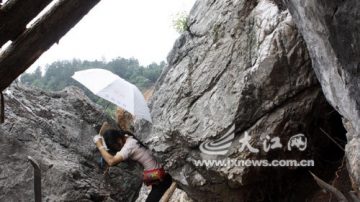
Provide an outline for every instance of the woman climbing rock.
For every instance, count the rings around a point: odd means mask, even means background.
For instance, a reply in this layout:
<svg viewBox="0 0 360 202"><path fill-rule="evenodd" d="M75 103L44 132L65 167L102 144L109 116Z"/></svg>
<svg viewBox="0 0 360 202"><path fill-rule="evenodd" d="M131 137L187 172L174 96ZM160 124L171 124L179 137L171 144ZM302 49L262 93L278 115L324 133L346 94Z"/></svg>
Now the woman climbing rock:
<svg viewBox="0 0 360 202"><path fill-rule="evenodd" d="M102 156L106 162L109 166L114 166L128 159L130 159L139 162L143 166L144 170L144 183L147 185L151 185L152 187L151 191L146 201L147 202L158 202L166 191L172 184L172 178L169 174L165 172L161 165L155 159L152 155L151 152L134 137L133 134L127 131L119 130L109 129L105 131L103 136L97 134L94 138L94 142L99 150ZM102 144L104 139L105 144L106 145Z"/></svg>

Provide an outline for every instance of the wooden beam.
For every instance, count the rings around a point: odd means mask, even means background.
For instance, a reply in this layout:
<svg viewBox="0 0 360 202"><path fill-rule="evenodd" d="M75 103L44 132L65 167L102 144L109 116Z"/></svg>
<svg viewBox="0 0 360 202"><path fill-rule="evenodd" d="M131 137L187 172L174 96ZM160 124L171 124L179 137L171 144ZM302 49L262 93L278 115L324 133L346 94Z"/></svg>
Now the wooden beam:
<svg viewBox="0 0 360 202"><path fill-rule="evenodd" d="M52 0L9 0L1 7L0 12L0 46L4 45L7 41L15 39L18 36L26 29L26 25L42 11Z"/></svg>
<svg viewBox="0 0 360 202"><path fill-rule="evenodd" d="M47 50L64 35L88 13L100 0L61 0L56 4L30 28L23 33L0 55L0 91L3 91L7 87L34 62Z"/></svg>

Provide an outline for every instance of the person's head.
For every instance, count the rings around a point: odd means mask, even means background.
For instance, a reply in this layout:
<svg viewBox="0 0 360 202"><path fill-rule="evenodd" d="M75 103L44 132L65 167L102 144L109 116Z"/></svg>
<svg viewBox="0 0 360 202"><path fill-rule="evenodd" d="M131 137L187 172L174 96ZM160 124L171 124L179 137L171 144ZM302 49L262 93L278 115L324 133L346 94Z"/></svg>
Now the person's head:
<svg viewBox="0 0 360 202"><path fill-rule="evenodd" d="M107 130L106 130L103 136L103 137L108 148L112 152L117 152L121 150L126 141L126 133L122 131L118 130L111 129Z"/></svg>
<svg viewBox="0 0 360 202"><path fill-rule="evenodd" d="M127 131L131 131L131 126L133 123L134 119L132 115L130 113L119 107L118 107L116 111L117 122L119 127L123 130Z"/></svg>

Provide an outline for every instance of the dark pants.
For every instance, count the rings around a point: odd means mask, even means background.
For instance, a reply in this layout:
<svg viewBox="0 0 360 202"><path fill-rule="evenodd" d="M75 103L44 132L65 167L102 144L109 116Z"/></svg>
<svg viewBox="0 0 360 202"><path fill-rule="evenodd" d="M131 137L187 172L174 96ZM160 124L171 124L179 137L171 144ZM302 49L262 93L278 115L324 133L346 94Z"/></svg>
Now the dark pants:
<svg viewBox="0 0 360 202"><path fill-rule="evenodd" d="M160 182L152 185L152 187L151 191L146 200L146 202L159 202L161 198L168 188L171 186L172 182L172 177L168 174L166 174L163 181Z"/></svg>

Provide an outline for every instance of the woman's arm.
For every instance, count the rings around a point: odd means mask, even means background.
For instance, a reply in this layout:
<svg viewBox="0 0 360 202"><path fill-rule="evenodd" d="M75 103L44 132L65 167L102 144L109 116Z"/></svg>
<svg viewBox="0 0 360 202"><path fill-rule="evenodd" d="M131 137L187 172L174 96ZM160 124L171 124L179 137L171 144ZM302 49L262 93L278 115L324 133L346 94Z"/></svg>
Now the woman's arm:
<svg viewBox="0 0 360 202"><path fill-rule="evenodd" d="M114 156L107 152L107 151L102 143L102 139L100 138L96 141L96 145L100 152L102 156L109 166L114 166L118 164L122 161L123 161L123 157L120 155L116 155Z"/></svg>

